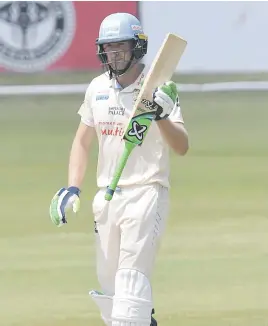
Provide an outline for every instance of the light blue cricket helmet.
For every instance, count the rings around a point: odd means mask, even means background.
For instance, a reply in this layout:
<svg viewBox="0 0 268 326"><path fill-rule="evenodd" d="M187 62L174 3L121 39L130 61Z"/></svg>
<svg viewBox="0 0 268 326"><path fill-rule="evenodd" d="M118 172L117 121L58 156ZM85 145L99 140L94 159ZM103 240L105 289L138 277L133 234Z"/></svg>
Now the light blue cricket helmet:
<svg viewBox="0 0 268 326"><path fill-rule="evenodd" d="M104 65L108 65L107 58L103 48L103 44L110 43L120 42L125 41L133 41L133 45L132 56L129 63L123 71L115 71L109 66L108 70L115 75L119 75L124 73L130 66L133 60L133 59L140 60L147 52L148 39L146 35L144 35L142 26L139 20L134 16L128 13L115 13L106 17L102 22L100 26L99 32L99 36L96 40L96 44L98 47L97 53L100 60Z"/></svg>

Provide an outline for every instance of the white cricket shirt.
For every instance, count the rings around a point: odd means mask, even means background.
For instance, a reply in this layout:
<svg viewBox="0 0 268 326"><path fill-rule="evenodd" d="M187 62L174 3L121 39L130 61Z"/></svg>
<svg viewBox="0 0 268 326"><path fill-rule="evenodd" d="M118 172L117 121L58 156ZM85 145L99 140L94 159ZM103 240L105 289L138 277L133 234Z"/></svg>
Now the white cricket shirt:
<svg viewBox="0 0 268 326"><path fill-rule="evenodd" d="M106 73L94 78L87 88L84 101L78 112L81 117L81 121L87 125L95 128L98 139L99 147L97 171L97 183L98 187L106 187L110 184L118 162L124 149L123 132L132 111L134 102L141 87L141 83L144 79L148 69L145 67L143 71L134 83L122 90L120 86L115 79L110 80ZM137 184L147 184L157 182L164 186L169 187L169 152L167 143L163 139L156 122L154 120L142 145L135 148L130 155L119 182L117 186L129 186ZM169 117L172 121L184 123L179 104L175 106L172 113Z"/></svg>

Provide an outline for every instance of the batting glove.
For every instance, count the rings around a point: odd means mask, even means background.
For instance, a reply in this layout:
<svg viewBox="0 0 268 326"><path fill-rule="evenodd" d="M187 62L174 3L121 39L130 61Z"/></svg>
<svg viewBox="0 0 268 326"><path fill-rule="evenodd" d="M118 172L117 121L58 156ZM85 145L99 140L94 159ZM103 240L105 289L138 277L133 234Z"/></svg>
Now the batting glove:
<svg viewBox="0 0 268 326"><path fill-rule="evenodd" d="M49 210L50 216L51 219L54 224L59 227L67 223L66 212L71 209L72 209L74 213L77 213L80 207L80 200L79 196L81 191L76 187L71 187L67 188L62 188L56 193L52 199Z"/></svg>
<svg viewBox="0 0 268 326"><path fill-rule="evenodd" d="M156 121L164 119L167 119L168 117L171 113L175 105L178 98L178 92L176 84L172 81L168 81L156 89L154 93L153 94L153 101L156 105L157 103L158 108L156 111L156 115L155 119Z"/></svg>

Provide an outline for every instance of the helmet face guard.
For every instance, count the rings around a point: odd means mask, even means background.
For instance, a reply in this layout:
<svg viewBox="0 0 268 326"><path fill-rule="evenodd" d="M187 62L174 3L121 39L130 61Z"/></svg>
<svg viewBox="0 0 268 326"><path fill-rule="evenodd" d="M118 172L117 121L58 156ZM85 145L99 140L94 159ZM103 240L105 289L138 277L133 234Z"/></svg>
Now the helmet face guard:
<svg viewBox="0 0 268 326"><path fill-rule="evenodd" d="M128 39L130 38L119 38L111 40L101 40L100 42L98 38L95 43L98 45L97 54L102 64L109 73L110 77L116 76L117 77L122 75L130 68L132 64L140 60L147 52L147 43L148 45L147 37L143 34L136 34L134 38ZM109 61L108 59L107 52L104 51L104 47L103 45L108 43L127 42L127 41L132 43L131 52L131 56L129 60L125 60L126 52L122 51L109 51L109 53L117 53L124 52L123 59L119 60ZM122 69L117 68L119 63L119 67L124 61L126 63L125 67Z"/></svg>
<svg viewBox="0 0 268 326"><path fill-rule="evenodd" d="M102 64L109 73L111 78L114 76L119 76L125 73L133 64L141 59L147 52L147 36L143 34L143 30L141 25L138 19L134 16L128 13L116 13L108 16L103 20L100 26L99 35L96 41L97 48L97 54ZM129 54L127 60L123 60L122 59L122 53L117 56L121 58L120 64L116 59L112 62L108 62L108 52L104 52L104 44L120 43L123 42L131 42L132 44L130 51L131 51L130 60L129 58ZM124 59L126 58L126 52L123 56ZM112 56L116 58L116 54ZM125 62L125 65L122 63Z"/></svg>

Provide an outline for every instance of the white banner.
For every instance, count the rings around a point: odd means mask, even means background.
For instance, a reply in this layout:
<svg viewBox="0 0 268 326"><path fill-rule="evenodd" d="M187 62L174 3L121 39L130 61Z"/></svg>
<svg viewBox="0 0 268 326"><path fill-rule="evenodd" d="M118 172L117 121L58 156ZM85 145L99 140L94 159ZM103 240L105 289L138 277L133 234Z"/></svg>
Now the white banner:
<svg viewBox="0 0 268 326"><path fill-rule="evenodd" d="M230 2L210 1L212 2L172 1L140 1L140 18L145 32L149 37L149 50L144 60L147 64L151 62L166 34L170 32L180 35L188 41L188 45L177 69L184 72L236 72L243 71L247 72L256 71L268 71L268 2Z"/></svg>
<svg viewBox="0 0 268 326"><path fill-rule="evenodd" d="M41 95L48 94L52 95L69 94L84 94L89 84L66 84L64 85L30 85L0 86L0 96L7 96L22 95L26 96L33 95ZM228 82L216 83L194 84L177 84L180 93L185 92L217 92L246 91L268 91L268 81L242 81L240 82Z"/></svg>

